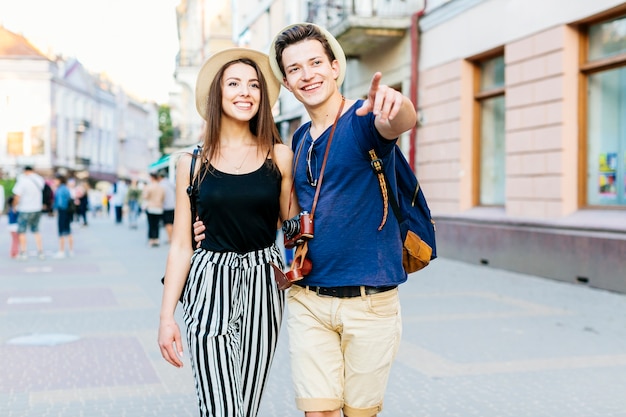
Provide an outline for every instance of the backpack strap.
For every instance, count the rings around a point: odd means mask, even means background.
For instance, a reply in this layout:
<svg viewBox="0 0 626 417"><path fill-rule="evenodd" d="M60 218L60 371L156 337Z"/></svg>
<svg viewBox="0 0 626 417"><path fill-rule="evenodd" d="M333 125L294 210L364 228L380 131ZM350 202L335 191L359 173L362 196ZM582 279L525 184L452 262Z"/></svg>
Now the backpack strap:
<svg viewBox="0 0 626 417"><path fill-rule="evenodd" d="M196 243L194 240L193 224L195 221L197 214L196 202L197 192L197 181L198 180L194 181L194 177L196 162L198 158L199 153L201 149L201 145L198 145L193 152L192 159L190 165L189 180L189 184L186 190L188 196L190 201L190 205L192 218L191 224L192 228L192 247L195 247Z"/></svg>
<svg viewBox="0 0 626 417"><path fill-rule="evenodd" d="M371 160L370 165L378 179L382 197L383 199L383 217L381 223L378 228L379 232L382 229L386 222L388 214L388 207L390 202L395 216L399 224L402 224L403 218L397 201L393 192L390 192L391 186L384 170L383 161L377 155L374 149L370 149L369 152L369 156Z"/></svg>
<svg viewBox="0 0 626 417"><path fill-rule="evenodd" d="M377 155L374 149L370 149L368 153L371 161L370 164L371 167L378 179L380 189L383 200L383 216L380 224L378 228L379 232L383 228L386 222L388 215L389 196L388 187L388 181L384 173L383 161Z"/></svg>

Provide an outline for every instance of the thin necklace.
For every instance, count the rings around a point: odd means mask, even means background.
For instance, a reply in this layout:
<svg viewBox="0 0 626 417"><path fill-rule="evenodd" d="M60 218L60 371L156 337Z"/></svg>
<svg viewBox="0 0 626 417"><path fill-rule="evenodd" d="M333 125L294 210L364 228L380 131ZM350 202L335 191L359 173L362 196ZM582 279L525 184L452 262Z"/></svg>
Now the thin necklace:
<svg viewBox="0 0 626 417"><path fill-rule="evenodd" d="M235 171L235 174L239 174L242 167L249 153L252 146L248 146L248 149L244 157L239 165L240 166L236 166L226 159L222 153L220 151L220 154L224 160L234 167Z"/></svg>

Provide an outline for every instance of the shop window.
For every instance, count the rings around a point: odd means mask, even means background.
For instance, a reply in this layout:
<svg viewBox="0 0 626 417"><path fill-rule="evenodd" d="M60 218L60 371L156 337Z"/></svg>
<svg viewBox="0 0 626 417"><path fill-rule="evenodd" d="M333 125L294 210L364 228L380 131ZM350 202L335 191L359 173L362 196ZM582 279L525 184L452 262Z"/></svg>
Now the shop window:
<svg viewBox="0 0 626 417"><path fill-rule="evenodd" d="M587 206L626 207L626 15L590 25L588 29L586 60L582 70L586 77L586 182L585 180Z"/></svg>
<svg viewBox="0 0 626 417"><path fill-rule="evenodd" d="M479 119L477 121L478 125L477 165L477 180L478 190L476 198L479 205L486 206L502 206L505 202L505 121L504 57L501 55L483 60L477 63L477 67L480 72L478 90L475 96L478 108Z"/></svg>
<svg viewBox="0 0 626 417"><path fill-rule="evenodd" d="M24 136L23 132L7 132L7 155L14 156L20 156L24 155Z"/></svg>

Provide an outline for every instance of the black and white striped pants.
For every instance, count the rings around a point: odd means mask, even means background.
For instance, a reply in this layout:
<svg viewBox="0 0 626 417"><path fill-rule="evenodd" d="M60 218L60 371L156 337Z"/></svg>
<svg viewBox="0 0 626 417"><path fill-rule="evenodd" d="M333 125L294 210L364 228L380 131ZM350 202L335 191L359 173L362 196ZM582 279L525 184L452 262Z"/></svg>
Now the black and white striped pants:
<svg viewBox="0 0 626 417"><path fill-rule="evenodd" d="M282 269L284 265L281 254L275 244L270 247L244 254L213 252L197 249L192 258L188 281L184 291L183 308L192 367L194 375L201 417L256 417L277 343L284 309L284 293L278 289L270 263L274 263Z"/></svg>

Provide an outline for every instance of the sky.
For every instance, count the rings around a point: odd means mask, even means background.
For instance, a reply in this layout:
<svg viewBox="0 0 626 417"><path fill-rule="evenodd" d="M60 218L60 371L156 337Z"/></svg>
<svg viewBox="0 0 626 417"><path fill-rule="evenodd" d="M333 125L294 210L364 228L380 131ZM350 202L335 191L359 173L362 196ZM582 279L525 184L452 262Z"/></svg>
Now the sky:
<svg viewBox="0 0 626 417"><path fill-rule="evenodd" d="M169 91L173 89L174 83L173 76L178 45L175 8L180 0L0 0L0 22L6 29L22 35L45 54L51 52L69 57L76 57L88 71L107 74L115 83L121 85L124 90L140 99L153 100L159 103L167 103Z"/></svg>

